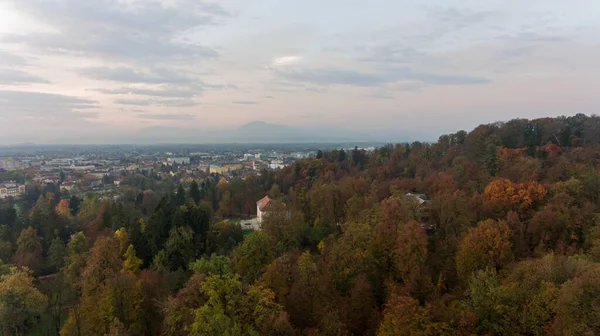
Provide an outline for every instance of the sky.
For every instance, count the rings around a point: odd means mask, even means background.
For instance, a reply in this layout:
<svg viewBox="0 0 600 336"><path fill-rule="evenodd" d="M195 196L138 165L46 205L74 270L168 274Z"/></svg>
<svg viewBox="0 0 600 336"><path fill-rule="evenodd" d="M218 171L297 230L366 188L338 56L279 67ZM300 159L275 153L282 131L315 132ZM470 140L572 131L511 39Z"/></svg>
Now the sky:
<svg viewBox="0 0 600 336"><path fill-rule="evenodd" d="M512 119L598 113L600 102L600 3L596 0L318 0L219 0L0 0L0 126L0 143L113 142L121 135L159 128L205 131L232 129L257 120L302 128L343 128L350 131L410 133L415 140L427 140L462 129L470 130L479 124Z"/></svg>

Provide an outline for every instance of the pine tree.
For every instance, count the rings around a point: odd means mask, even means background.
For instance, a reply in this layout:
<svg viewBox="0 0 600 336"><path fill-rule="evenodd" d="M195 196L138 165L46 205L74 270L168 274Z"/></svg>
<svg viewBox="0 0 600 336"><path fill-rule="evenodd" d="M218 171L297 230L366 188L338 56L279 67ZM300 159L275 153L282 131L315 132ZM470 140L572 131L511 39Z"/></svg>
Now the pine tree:
<svg viewBox="0 0 600 336"><path fill-rule="evenodd" d="M190 192L190 194L192 198L196 204L199 204L201 197L201 193L198 185L196 181L194 180L191 185Z"/></svg>

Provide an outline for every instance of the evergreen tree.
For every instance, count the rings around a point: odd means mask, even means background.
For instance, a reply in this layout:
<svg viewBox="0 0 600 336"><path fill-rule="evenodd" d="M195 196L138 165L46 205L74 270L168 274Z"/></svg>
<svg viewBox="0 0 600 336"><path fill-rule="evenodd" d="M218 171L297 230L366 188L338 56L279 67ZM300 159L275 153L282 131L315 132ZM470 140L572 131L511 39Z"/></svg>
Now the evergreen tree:
<svg viewBox="0 0 600 336"><path fill-rule="evenodd" d="M179 184L176 195L176 204L177 206L181 206L185 204L186 197L184 188L183 188L182 184Z"/></svg>
<svg viewBox="0 0 600 336"><path fill-rule="evenodd" d="M198 185L196 181L194 180L191 185L190 192L191 197L197 205L199 203L201 199L201 193Z"/></svg>

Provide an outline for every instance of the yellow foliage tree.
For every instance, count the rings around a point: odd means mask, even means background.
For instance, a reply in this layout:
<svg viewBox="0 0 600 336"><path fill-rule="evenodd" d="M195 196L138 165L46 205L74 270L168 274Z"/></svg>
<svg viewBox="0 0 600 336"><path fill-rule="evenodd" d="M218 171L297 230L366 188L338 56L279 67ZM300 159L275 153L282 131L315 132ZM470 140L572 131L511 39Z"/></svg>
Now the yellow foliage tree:
<svg viewBox="0 0 600 336"><path fill-rule="evenodd" d="M477 227L470 229L468 233L460 243L458 253L456 257L458 275L464 279L468 279L474 272L488 268L492 268L497 270L502 268L509 264L513 259L513 255L511 249L511 230L506 222L489 219L479 223Z"/></svg>
<svg viewBox="0 0 600 336"><path fill-rule="evenodd" d="M119 244L120 249L120 253L123 254L125 253L128 247L128 244L129 240L127 232L125 228L121 228L115 232L114 237L118 242Z"/></svg>
<svg viewBox="0 0 600 336"><path fill-rule="evenodd" d="M21 335L25 333L27 328L28 323L43 311L46 305L47 297L34 287L31 272L25 267L19 269L16 267L11 267L8 273L0 276L0 327L2 335Z"/></svg>
<svg viewBox="0 0 600 336"><path fill-rule="evenodd" d="M143 261L139 258L136 256L136 252L134 247L133 245L129 245L124 255L123 270L124 273L127 273L135 275L135 274L139 273L139 267L142 265Z"/></svg>

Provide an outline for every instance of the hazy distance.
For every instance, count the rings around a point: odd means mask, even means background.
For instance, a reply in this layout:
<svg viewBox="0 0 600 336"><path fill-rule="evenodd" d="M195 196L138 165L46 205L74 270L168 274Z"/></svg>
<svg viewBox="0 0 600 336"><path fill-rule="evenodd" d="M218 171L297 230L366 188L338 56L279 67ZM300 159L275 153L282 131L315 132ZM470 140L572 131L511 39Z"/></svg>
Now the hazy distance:
<svg viewBox="0 0 600 336"><path fill-rule="evenodd" d="M595 113L599 110L598 89L600 70L596 63L600 55L600 4L590 0L560 1L475 0L345 1L286 1L108 0L90 1L68 0L0 0L0 126L0 144L33 143L169 143L351 141L383 141L436 140L438 135L498 120Z"/></svg>

